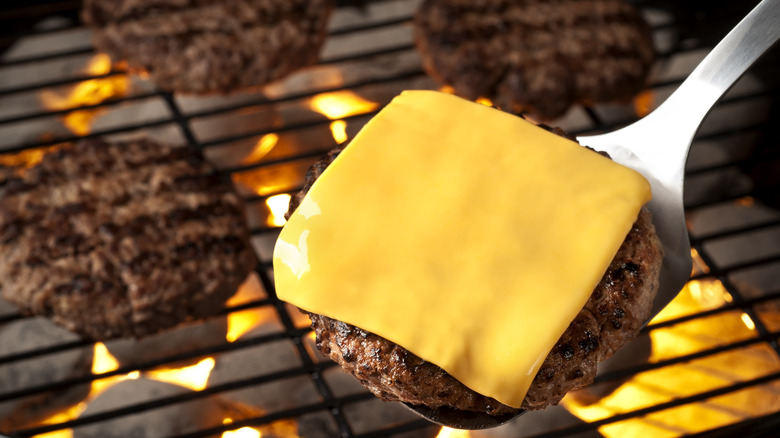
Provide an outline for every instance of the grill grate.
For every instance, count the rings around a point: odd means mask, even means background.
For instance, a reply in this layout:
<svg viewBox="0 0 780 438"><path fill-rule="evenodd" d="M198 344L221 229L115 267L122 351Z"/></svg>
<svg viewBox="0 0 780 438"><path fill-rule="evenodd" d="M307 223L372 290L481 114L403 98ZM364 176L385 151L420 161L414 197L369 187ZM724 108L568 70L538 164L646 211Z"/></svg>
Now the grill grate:
<svg viewBox="0 0 780 438"><path fill-rule="evenodd" d="M122 70L90 75L71 68L29 79L22 73L68 63L82 67L95 53L76 18L79 2L62 0L3 10L0 20L8 31L0 40L0 49L7 49L0 59L0 148L8 154L49 147L87 137L149 132L198 148L219 163L225 176L257 188L245 193L259 260L255 277L267 295L228 307L217 319L251 310L271 313L281 329L259 335L188 350L94 374L87 372L49 383L10 390L0 387L1 403L87 385L102 379L215 357L285 342L294 348L297 364L212 385L203 390L160 397L103 412L55 422L0 429L2 433L23 437L87 426L295 378L307 379L316 396L292 406L177 435L190 438L214 436L243 427L269 427L281 420L313 418L310 436L373 437L435 436L439 428L408 414L382 418L382 412L398 406L380 403L366 391L344 392L334 382L339 369L312 350L311 331L292 308L275 298L269 249L279 230L266 224L270 213L264 203L274 196L299 190L305 168L334 145L328 127L334 121L310 109L311 98L327 93L352 92L382 105L403 89L438 87L422 70L410 38L410 21L416 0L341 0L321 63L259 93L223 98L192 99L161 92L142 80L133 83L133 92L97 103L83 104L77 109L120 112L141 108L154 110L135 120L108 123L84 135L70 134L57 121L75 109L11 108L26 100L37 100L41 93L71 88L84 81L124 77ZM611 387L630 379L640 380L636 387L647 391L647 379L692 367L708 377L721 376L720 383L670 394L659 388L647 402L608 408L601 415L580 420L550 421L532 412L493 436L627 436L615 428L639 421L647 427L639 436L673 436L696 432L698 436L769 436L780 427L780 232L780 139L777 131L780 69L775 48L717 105L696 138L686 175L686 206L692 245L698 255L698 268L691 279L703 284L718 283L728 298L714 302L705 295L696 311L679 311L653 321L639 337L647 343L681 328L698 345L649 360L622 362L600 374L593 388ZM635 2L649 15L661 53L649 94L660 102L677 86L700 58L755 2L672 2L644 0ZM632 105L607 105L575 109L557 123L575 135L610 130L636 119ZM59 342L46 347L0 355L0 368L19 362L92 347L88 341ZM739 365L730 377L699 362L743 353L765 365L760 372L743 372ZM663 416L675 417L693 405L726 415L728 419L693 418L684 426L658 419ZM737 318L745 324L734 337L715 333L706 338L692 328L709 321L722 325ZM42 51L20 54L13 51L26 40L59 38L73 35L74 44L56 44ZM276 147L257 160L241 160L259 139L272 134L280 137ZM372 109L340 117L351 136L377 111ZM752 399L757 392L770 395L774 404L756 408ZM0 325L28 319L14 312L0 313ZM719 404L716 400L728 396L742 397L741 407ZM14 133L50 129L56 132L42 137ZM379 406L377 415L356 408L367 404ZM577 400L565 405L575 413ZM671 386L660 379L656 386Z"/></svg>

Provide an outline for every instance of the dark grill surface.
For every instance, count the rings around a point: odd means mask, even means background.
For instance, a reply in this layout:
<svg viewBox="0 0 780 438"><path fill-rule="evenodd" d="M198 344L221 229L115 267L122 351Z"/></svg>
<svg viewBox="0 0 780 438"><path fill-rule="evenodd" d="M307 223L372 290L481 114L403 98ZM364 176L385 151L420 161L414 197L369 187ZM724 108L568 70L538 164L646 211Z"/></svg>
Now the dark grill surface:
<svg viewBox="0 0 780 438"><path fill-rule="evenodd" d="M30 162L37 151L84 137L146 135L200 149L235 183L246 199L253 239L260 261L243 300L233 300L221 316L194 326L218 332L216 341L195 333L156 354L123 356L110 342L109 351L120 359L119 366L91 372L88 364L45 383L3 380L6 370L33 362L59 363L63 355L85 351L91 359L94 344L68 336L37 343L10 349L2 332L15 323L32 320L0 305L0 433L18 437L60 432L56 437L85 436L93 427L160 411L163 423L153 422L151 436L208 437L250 426L268 436L414 437L435 436L440 428L414 416L399 405L381 402L359 387L314 350L307 318L275 298L270 253L280 227L273 225L271 207L280 195L299 191L306 167L336 144L329 127L343 121L350 139L381 106L403 89L440 87L423 72L411 38L411 19L416 0L355 0L339 2L321 62L265 89L228 96L190 97L161 92L145 80L133 76L127 92L112 91L108 99L81 100L75 108L56 101L89 80L104 87L127 76L121 69L87 72L84 67L96 53L77 18L78 1L33 2L0 10L0 165ZM776 47L761 59L708 116L693 145L687 171L685 200L696 267L688 287L670 308L650 324L624 355L608 365L592 387L564 400L563 407L525 415L504 428L471 436L563 437L568 436L770 436L780 429L780 221L779 52ZM646 0L635 2L649 17L660 53L649 89L635 104L655 106L673 91L703 56L757 2L699 1L679 2ZM205 389L169 392L117 405L98 401L105 410L66 414L51 419L51 415L83 401L94 381L135 372L146 380L155 380L154 370L188 366L213 357L212 380ZM576 135L613 130L638 118L633 103L574 108L556 123ZM199 402L212 404L226 420L180 431L159 426L176 420L170 409ZM4 406L35 397L39 407L54 394L72 399L34 421L15 423L4 418ZM252 315L261 327L231 342L225 340L225 318ZM314 111L324 95L344 100L355 95L378 105ZM92 120L87 128L66 128L76 113ZM276 388L276 395L260 405L252 396ZM0 166L0 180L10 170ZM97 86L85 94L98 95Z"/></svg>

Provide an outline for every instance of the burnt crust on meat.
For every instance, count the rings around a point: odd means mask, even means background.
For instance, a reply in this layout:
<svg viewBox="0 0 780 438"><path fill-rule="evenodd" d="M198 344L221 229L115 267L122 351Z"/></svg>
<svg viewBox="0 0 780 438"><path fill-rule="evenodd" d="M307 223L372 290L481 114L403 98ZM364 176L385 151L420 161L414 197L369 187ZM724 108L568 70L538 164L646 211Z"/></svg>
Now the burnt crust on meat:
<svg viewBox="0 0 780 438"><path fill-rule="evenodd" d="M557 404L567 392L592 383L596 373L597 363L609 357L623 345L635 338L650 315L653 301L658 288L658 278L663 257L661 245L656 235L649 210L643 207L630 231L592 295L550 352L533 381L522 405L522 409L536 410ZM402 347L379 336L346 323L325 316L303 311L310 315L318 349L338 363L378 397L390 401L398 401L435 408L444 407L501 415L519 411L471 390L439 367L423 360ZM316 162L308 171L303 189L292 197L287 215L292 214L314 182L346 146L341 145ZM548 131L568 137L562 130L541 125Z"/></svg>
<svg viewBox="0 0 780 438"><path fill-rule="evenodd" d="M187 320L209 316L218 312L256 264L256 258L250 246L242 199L235 193L231 182L223 177L198 153L188 148L168 146L144 139L112 143L97 139L89 139L47 154L40 163L8 180L0 207L0 291L4 299L17 305L22 313L48 316L58 324L87 338L101 340L122 337L141 337L155 333Z"/></svg>
<svg viewBox="0 0 780 438"><path fill-rule="evenodd" d="M472 100L482 97L488 98L498 107L511 112L527 112L540 119L549 120L562 116L571 105L629 100L643 88L655 57L651 29L633 6L621 0L494 0L476 2L469 0L425 0L415 14L415 43L422 57L425 70L436 80L453 88L456 94Z"/></svg>
<svg viewBox="0 0 780 438"><path fill-rule="evenodd" d="M242 88L260 86L282 78L296 70L315 63L326 37L326 26L333 7L333 0L110 0L85 0L82 11L82 20L94 30L93 41L98 50L108 53L115 62L126 61L131 70L145 71L160 88L170 91L197 93L227 92Z"/></svg>

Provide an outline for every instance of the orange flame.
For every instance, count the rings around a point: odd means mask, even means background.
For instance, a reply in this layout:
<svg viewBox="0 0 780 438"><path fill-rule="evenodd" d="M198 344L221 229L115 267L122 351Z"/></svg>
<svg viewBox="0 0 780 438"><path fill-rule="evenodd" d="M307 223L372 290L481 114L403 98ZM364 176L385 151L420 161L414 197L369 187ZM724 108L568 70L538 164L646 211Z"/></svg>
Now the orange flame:
<svg viewBox="0 0 780 438"><path fill-rule="evenodd" d="M261 324L265 318L263 315L254 310L245 310L243 311L231 312L228 317L228 331L225 339L229 342L233 342L245 333Z"/></svg>
<svg viewBox="0 0 780 438"><path fill-rule="evenodd" d="M270 168L259 168L243 171L233 173L231 176L234 182L253 191L260 196L266 196L272 193L291 189L298 182L302 179L305 169L301 170L300 166L293 164L279 165Z"/></svg>
<svg viewBox="0 0 780 438"><path fill-rule="evenodd" d="M692 271L691 275L694 275L698 273L706 273L711 272L709 268L703 260L696 249L692 247L691 252L692 262Z"/></svg>
<svg viewBox="0 0 780 438"><path fill-rule="evenodd" d="M65 110L86 105L95 105L113 97L126 95L129 90L129 79L123 74L109 77L84 81L78 84L65 96L48 90L41 93L42 104L48 109L55 110ZM91 130L91 122L101 111L97 109L72 111L63 117L62 122L70 131L77 135L87 135ZM90 61L86 69L86 73L97 76L106 74L111 71L111 62L109 56L105 54L97 54Z"/></svg>
<svg viewBox="0 0 780 438"><path fill-rule="evenodd" d="M224 432L220 438L259 438L264 436L273 437L284 437L295 438L299 437L296 420L288 419L276 421L260 428L244 427ZM228 424L232 423L232 419L226 418L222 424Z"/></svg>
<svg viewBox="0 0 780 438"><path fill-rule="evenodd" d="M110 353L103 343L97 342L94 347L94 356L92 370L92 374L100 374L115 371L118 367L118 362ZM141 375L137 370L124 375L120 375L103 378L93 381L90 392L88 396L88 400L92 400L110 387L121 381L131 379L136 379Z"/></svg>
<svg viewBox="0 0 780 438"><path fill-rule="evenodd" d="M342 120L338 120L331 123L330 128L334 139L339 145L347 140L348 140L348 135L346 132L347 123Z"/></svg>
<svg viewBox="0 0 780 438"><path fill-rule="evenodd" d="M90 390L85 400L51 416L42 421L41 424L54 424L66 422L76 419L86 408L88 403L90 402L110 387L121 381L131 379L137 379L140 375L139 371L134 371L125 375L113 376L95 380L91 384ZM118 368L118 362L110 353L103 343L99 342L94 345L93 362L91 372L96 375L113 371ZM44 434L36 435L35 438L70 438L74 435L71 429L64 429Z"/></svg>
<svg viewBox="0 0 780 438"><path fill-rule="evenodd" d="M86 408L86 403L79 403L61 412L57 413L42 421L40 424L45 425L63 423L77 418ZM34 438L73 438L73 433L72 429L63 429L41 434L35 435Z"/></svg>
<svg viewBox="0 0 780 438"><path fill-rule="evenodd" d="M379 104L364 99L358 95L348 90L335 92L318 94L311 99L309 105L315 111L325 115L328 119L335 120L330 126L334 140L338 143L342 143L348 139L346 132L346 122L342 120L337 120L351 115L362 114L370 112L377 108Z"/></svg>
<svg viewBox="0 0 780 438"><path fill-rule="evenodd" d="M580 401L575 394L568 395L561 403L573 414L586 421L594 421L722 387L740 381L768 374L777 371L777 361L761 346L749 346L739 350L706 357L686 363L670 365L636 375L607 396L592 404ZM622 437L627 436L660 437L686 435L722 426L780 409L780 394L758 387L684 406L603 426L597 430L605 437ZM656 362L677 357L753 336L755 321L744 312L732 311L651 331L652 351L649 362ZM726 305L734 300L719 280L691 280L680 293L653 321L662 321Z"/></svg>
<svg viewBox="0 0 780 438"><path fill-rule="evenodd" d="M194 365L173 369L161 369L151 370L145 373L145 376L158 381L171 383L186 387L195 391L200 391L206 388L211 371L215 367L215 362L214 358L208 357L200 361Z"/></svg>
<svg viewBox="0 0 780 438"><path fill-rule="evenodd" d="M466 430L454 429L446 427L443 427L437 435L436 438L468 438L471 436L470 432Z"/></svg>
<svg viewBox="0 0 780 438"><path fill-rule="evenodd" d="M476 103L479 103L486 106L492 107L493 105L492 101L486 98L482 97L481 97L476 100Z"/></svg>
<svg viewBox="0 0 780 438"><path fill-rule="evenodd" d="M265 135L260 138L252 150L241 162L243 164L248 164L260 161L263 157L275 147L279 140L279 134L271 133Z"/></svg>
<svg viewBox="0 0 780 438"><path fill-rule="evenodd" d="M740 206L745 207L749 207L754 205L755 204L755 200L753 197L749 196L745 196L745 197L739 199L735 202Z"/></svg>
<svg viewBox="0 0 780 438"><path fill-rule="evenodd" d="M270 214L268 220L268 226L281 227L287 222L284 216L288 209L291 197L289 194L278 194L270 197L266 199L266 204L270 211Z"/></svg>
<svg viewBox="0 0 780 438"><path fill-rule="evenodd" d="M455 91L453 87L448 85L442 85L439 89L438 91L449 94L455 94Z"/></svg>
<svg viewBox="0 0 780 438"><path fill-rule="evenodd" d="M227 319L228 326L226 338L227 342L233 342L247 332L265 322L273 318L273 311L268 308L262 308L260 309L251 309L240 311L234 311L229 313ZM235 295L230 298L226 303L228 307L238 306L267 296L255 275L250 275L239 288Z"/></svg>
<svg viewBox="0 0 780 438"><path fill-rule="evenodd" d="M261 432L253 428L249 427L244 427L231 431L227 431L222 434L222 438L259 438L262 436Z"/></svg>
<svg viewBox="0 0 780 438"><path fill-rule="evenodd" d="M634 110L636 115L641 118L646 116L653 110L653 106L655 101L655 93L650 90L646 90L641 92L634 98L633 103Z"/></svg>
<svg viewBox="0 0 780 438"><path fill-rule="evenodd" d="M40 163L46 153L53 151L57 147L40 148L26 150L13 154L6 154L0 155L0 166L12 167L16 167L24 169L32 167Z"/></svg>

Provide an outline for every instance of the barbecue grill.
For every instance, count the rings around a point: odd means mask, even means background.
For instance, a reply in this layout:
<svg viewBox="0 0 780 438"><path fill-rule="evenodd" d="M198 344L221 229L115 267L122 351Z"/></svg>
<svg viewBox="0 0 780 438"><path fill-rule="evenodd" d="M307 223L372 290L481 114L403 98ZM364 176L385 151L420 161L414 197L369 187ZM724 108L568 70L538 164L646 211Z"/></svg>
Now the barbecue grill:
<svg viewBox="0 0 780 438"><path fill-rule="evenodd" d="M351 138L378 109L403 89L441 87L423 73L411 36L411 19L417 0L341 0L332 18L321 62L266 88L228 96L188 97L162 92L142 78L101 62L77 16L80 1L57 0L2 7L0 11L0 143L2 171L34 163L43 151L84 137L148 135L202 150L244 194L259 262L255 271L221 315L177 329L174 340L155 339L139 346L131 342L98 344L56 333L9 349L3 334L11 325L36 321L0 304L0 434L18 437L106 436L109 430L123 436L234 437L440 437L703 436L775 436L780 428L780 139L779 50L770 50L716 106L695 138L686 173L685 203L695 265L691 280L677 300L643 330L640 338L608 362L592 386L567 397L560 407L529 413L500 428L460 435L420 419L398 404L379 401L316 351L307 319L275 297L270 253L290 194L300 189L306 168L338 142ZM651 23L660 53L649 88L631 103L576 107L556 123L576 135L608 131L631 122L665 99L715 43L757 2L636 0ZM22 378L19 369L34 370L41 364L67 364L66 373L44 371L38 380ZM30 414L20 421L1 417L21 403ZM15 369L14 385L3 379L5 370ZM182 383L186 373L199 375Z"/></svg>

